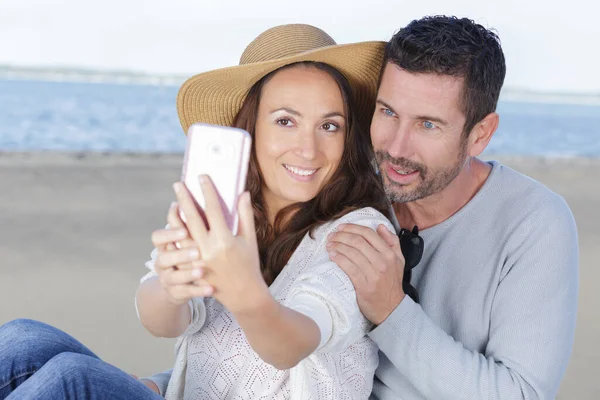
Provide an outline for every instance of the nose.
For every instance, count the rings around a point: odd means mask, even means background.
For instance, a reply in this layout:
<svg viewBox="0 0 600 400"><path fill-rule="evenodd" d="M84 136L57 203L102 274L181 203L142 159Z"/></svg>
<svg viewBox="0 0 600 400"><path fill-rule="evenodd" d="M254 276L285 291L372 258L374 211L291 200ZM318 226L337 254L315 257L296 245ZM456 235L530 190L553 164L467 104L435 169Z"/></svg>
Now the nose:
<svg viewBox="0 0 600 400"><path fill-rule="evenodd" d="M310 129L305 129L300 131L296 139L297 140L296 153L301 157L306 160L311 160L315 159L318 153L318 146L319 146L316 133Z"/></svg>
<svg viewBox="0 0 600 400"><path fill-rule="evenodd" d="M411 128L408 124L399 123L389 143L388 151L389 155L395 158L411 158L414 154L414 134Z"/></svg>

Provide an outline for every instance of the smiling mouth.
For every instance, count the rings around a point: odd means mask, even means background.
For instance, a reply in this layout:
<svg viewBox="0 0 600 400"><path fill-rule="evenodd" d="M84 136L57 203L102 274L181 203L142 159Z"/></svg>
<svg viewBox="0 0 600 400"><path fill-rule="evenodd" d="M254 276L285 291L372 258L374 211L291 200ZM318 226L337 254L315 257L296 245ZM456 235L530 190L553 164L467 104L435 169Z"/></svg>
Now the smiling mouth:
<svg viewBox="0 0 600 400"><path fill-rule="evenodd" d="M289 171L299 176L311 176L315 174L318 170L320 168L312 169L306 169L298 167L285 164L283 164L284 168L285 168Z"/></svg>
<svg viewBox="0 0 600 400"><path fill-rule="evenodd" d="M401 175L409 175L415 172L417 172L417 170L398 169L397 169L393 167L391 168L397 173Z"/></svg>

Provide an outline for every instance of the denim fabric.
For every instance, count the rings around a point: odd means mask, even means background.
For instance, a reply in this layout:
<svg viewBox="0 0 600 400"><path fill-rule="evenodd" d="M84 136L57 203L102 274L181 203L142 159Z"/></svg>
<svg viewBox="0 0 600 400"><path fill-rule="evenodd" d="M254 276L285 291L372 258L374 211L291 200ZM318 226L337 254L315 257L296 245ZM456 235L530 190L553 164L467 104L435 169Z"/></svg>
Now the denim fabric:
<svg viewBox="0 0 600 400"><path fill-rule="evenodd" d="M23 319L10 322L0 327L0 399L18 400L97 399L158 400L163 398L130 375L103 361L83 345L67 334L44 323Z"/></svg>

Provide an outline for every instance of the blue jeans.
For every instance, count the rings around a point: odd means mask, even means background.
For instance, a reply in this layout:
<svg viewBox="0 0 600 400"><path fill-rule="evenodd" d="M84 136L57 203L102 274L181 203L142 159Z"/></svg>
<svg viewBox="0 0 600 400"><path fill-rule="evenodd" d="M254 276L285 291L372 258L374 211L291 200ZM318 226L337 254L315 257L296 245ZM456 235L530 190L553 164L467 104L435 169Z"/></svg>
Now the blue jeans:
<svg viewBox="0 0 600 400"><path fill-rule="evenodd" d="M163 398L128 374L101 360L88 349L76 340L62 331L40 322L29 320L15 320L0 327L0 399L20 400L97 399L158 400Z"/></svg>

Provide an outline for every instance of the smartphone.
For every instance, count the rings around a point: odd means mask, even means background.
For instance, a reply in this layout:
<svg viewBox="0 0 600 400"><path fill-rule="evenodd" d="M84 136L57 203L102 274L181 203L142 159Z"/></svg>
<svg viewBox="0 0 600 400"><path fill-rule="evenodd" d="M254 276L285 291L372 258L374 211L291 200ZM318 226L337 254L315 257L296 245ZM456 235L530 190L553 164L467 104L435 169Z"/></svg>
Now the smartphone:
<svg viewBox="0 0 600 400"><path fill-rule="evenodd" d="M202 216L206 222L204 211L205 203L199 180L199 176L204 174L209 176L215 186L220 199L222 210L228 226L234 234L237 234L238 226L238 218L237 205L239 197L243 192L245 187L251 148L251 138L248 132L242 129L197 123L190 126L188 132L181 179L191 193Z"/></svg>

